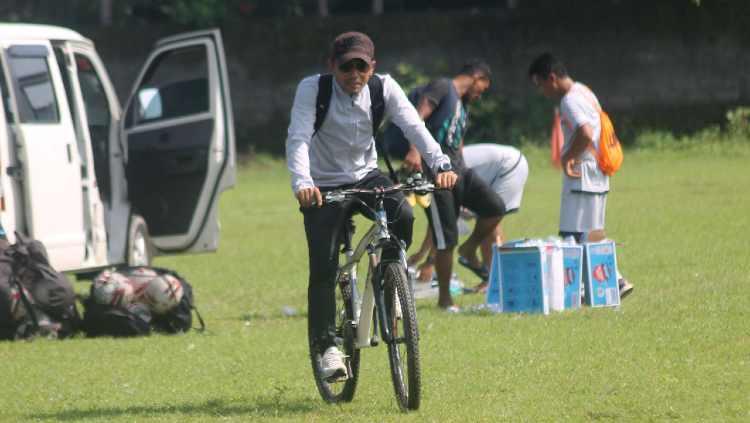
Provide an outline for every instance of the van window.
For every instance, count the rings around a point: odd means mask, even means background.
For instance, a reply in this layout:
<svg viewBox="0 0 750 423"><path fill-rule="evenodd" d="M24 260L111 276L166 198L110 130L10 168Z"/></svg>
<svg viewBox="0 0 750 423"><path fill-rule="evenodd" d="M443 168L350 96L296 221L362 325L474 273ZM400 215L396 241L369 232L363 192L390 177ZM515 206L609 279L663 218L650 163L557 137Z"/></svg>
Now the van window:
<svg viewBox="0 0 750 423"><path fill-rule="evenodd" d="M89 58L76 52L74 55L79 83L84 104L92 150L94 157L94 166L100 192L105 203L109 203L110 197L109 158L109 136L111 121L111 116L109 104L104 87L96 70Z"/></svg>
<svg viewBox="0 0 750 423"><path fill-rule="evenodd" d="M205 45L195 45L166 52L157 57L152 63L144 76L126 116L127 128L131 126L206 112L210 110L207 53Z"/></svg>
<svg viewBox="0 0 750 423"><path fill-rule="evenodd" d="M59 122L58 108L50 75L49 67L46 57L15 57L10 55L8 61L16 98L20 123L54 123Z"/></svg>

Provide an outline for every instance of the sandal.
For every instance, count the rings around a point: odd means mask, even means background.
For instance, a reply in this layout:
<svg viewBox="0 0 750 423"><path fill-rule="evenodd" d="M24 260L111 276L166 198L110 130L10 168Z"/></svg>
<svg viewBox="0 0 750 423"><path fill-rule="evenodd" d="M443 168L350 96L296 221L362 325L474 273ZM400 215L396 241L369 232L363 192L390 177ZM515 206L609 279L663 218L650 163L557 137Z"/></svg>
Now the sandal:
<svg viewBox="0 0 750 423"><path fill-rule="evenodd" d="M489 272L487 268L483 266L473 266L469 260L462 256L458 256L458 263L470 270L478 277L483 281L487 281L489 278Z"/></svg>
<svg viewBox="0 0 750 423"><path fill-rule="evenodd" d="M486 294L489 285L488 281L482 281L482 282L473 288L470 289L471 293Z"/></svg>

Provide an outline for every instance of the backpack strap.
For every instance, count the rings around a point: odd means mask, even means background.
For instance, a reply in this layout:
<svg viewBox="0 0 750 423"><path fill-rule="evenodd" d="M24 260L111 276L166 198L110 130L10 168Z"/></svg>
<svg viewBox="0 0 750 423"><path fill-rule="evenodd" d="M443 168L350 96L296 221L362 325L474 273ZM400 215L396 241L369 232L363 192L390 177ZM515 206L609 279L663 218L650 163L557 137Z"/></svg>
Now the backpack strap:
<svg viewBox="0 0 750 423"><path fill-rule="evenodd" d="M25 332L21 335L25 337L30 335L39 331L39 320L30 299L27 296L23 285L19 279L18 276L22 268L30 269L30 259L28 250L26 244L30 239L17 231L15 233L17 242L8 248L4 253L11 258L11 272L9 280L9 286L16 286L20 299L30 318L32 324L31 328L25 328Z"/></svg>
<svg viewBox="0 0 750 423"><path fill-rule="evenodd" d="M32 328L24 328L24 332L20 335L27 337L35 333L38 333L40 328L39 321L33 306L30 300L26 295L24 287L16 275L15 264L13 266L13 270L10 277L10 285L12 286L15 284L17 288L19 296L25 308L31 319Z"/></svg>
<svg viewBox="0 0 750 423"><path fill-rule="evenodd" d="M192 301L190 301L190 305L192 309L195 313L197 318L198 318L201 328L195 330L199 332L204 332L206 327L203 319L199 312L195 306Z"/></svg>
<svg viewBox="0 0 750 423"><path fill-rule="evenodd" d="M368 81L371 105L373 136L376 134L383 120L385 109L385 105L382 80L377 75L373 75Z"/></svg>
<svg viewBox="0 0 750 423"><path fill-rule="evenodd" d="M319 77L318 84L318 92L316 98L316 110L315 108L316 115L314 125L314 135L318 132L324 121L328 111L332 94L332 89L333 75L329 74L324 74Z"/></svg>
<svg viewBox="0 0 750 423"><path fill-rule="evenodd" d="M399 181L396 173L393 168L386 148L383 144L383 138L377 136L377 132L380 127L384 117L385 111L385 104L383 88L383 83L379 76L373 75L368 82L371 104L372 124L373 128L372 131L373 137L376 141L376 145L383 157L387 166L390 178L395 184Z"/></svg>

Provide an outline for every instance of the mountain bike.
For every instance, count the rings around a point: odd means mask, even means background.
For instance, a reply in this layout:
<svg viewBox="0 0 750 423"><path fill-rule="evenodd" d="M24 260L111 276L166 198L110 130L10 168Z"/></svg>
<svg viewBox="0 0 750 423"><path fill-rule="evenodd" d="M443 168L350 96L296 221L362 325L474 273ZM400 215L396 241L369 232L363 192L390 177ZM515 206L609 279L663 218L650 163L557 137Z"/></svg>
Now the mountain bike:
<svg viewBox="0 0 750 423"><path fill-rule="evenodd" d="M348 402L353 399L358 381L361 349L376 346L382 341L387 347L393 384L399 407L403 410L417 410L420 403L421 381L418 341L419 337L414 299L407 275L405 244L388 230L388 218L382 203L389 200L388 195L399 192L413 192L423 195L433 191L434 185L417 177L410 178L404 183L382 188L368 189L355 188L325 192L324 203L329 204L351 201L356 202L374 218L374 223L356 246L352 249L352 238L355 232L354 221L349 217L342 234L344 264L339 267L336 276L337 292L336 328L336 342L346 356L347 377L342 380L326 380L321 373L321 353L314 346L310 338L310 352L313 371L317 387L323 399L329 403ZM366 255L368 259L367 274L362 285L357 278L357 268L360 261ZM398 252L398 258L383 258L383 250ZM370 207L362 198L373 199L374 207Z"/></svg>

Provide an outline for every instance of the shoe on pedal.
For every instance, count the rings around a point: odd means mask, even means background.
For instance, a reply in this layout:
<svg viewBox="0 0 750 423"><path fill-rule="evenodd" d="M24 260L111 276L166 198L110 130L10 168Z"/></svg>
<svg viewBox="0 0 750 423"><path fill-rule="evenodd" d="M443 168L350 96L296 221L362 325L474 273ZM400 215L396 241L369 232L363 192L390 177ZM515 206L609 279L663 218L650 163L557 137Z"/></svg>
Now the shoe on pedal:
<svg viewBox="0 0 750 423"><path fill-rule="evenodd" d="M344 359L346 357L336 346L331 346L326 350L321 359L321 372L322 378L328 381L336 381L348 378L347 369Z"/></svg>

